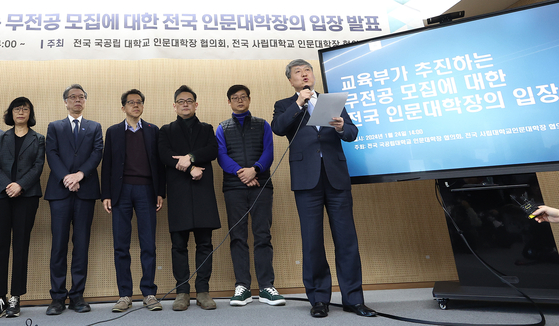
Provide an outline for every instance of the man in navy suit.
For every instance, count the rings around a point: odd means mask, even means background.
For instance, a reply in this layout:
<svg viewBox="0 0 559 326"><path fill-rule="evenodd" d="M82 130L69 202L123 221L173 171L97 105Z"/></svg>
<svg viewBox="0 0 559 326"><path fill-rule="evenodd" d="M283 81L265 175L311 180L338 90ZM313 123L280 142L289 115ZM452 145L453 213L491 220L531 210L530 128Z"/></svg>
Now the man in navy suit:
<svg viewBox="0 0 559 326"><path fill-rule="evenodd" d="M97 169L102 157L103 143L101 125L96 122L84 119L82 115L87 99L87 94L80 84L73 84L64 90L63 97L69 117L49 123L46 140L46 154L48 163L51 170L44 197L50 203L52 241L50 267L51 279L51 295L52 301L47 310L47 315L59 315L65 308L65 301L68 296L71 300L68 308L80 312L87 312L91 310L89 305L83 298L87 274L90 233L94 211L95 201L101 197ZM70 291L66 290L67 258L68 244L71 225L73 229L72 241L73 245L71 266L72 284Z"/></svg>
<svg viewBox="0 0 559 326"><path fill-rule="evenodd" d="M123 312L132 306L132 284L130 247L133 209L136 213L141 254L140 256L143 274L140 284L140 289L144 298L144 305L150 310L162 310L162 306L155 297L158 287L154 284L156 265L156 250L155 241L157 220L155 215L162 207L165 190L165 172L163 164L159 161L158 148L159 127L140 118L144 109L145 96L138 89L132 89L121 95L122 110L126 115L125 121L107 128L101 176L102 180L102 197L104 209L112 215L114 254L115 267L120 298L112 309L113 312Z"/></svg>
<svg viewBox="0 0 559 326"><path fill-rule="evenodd" d="M276 102L271 126L274 133L279 136L286 136L291 144L289 157L291 177L291 187L294 192L301 226L303 253L303 280L308 298L312 306L311 317L324 317L328 315L332 284L330 270L326 257L324 245L323 212L326 207L335 248L335 257L338 280L342 296L343 310L367 317L376 316L376 312L364 305L361 266L357 239L352 210L351 182L341 141L351 142L356 139L358 131L344 108L340 117L333 117L329 127L308 126L307 123L317 100L317 94L314 90L315 80L312 66L304 60L298 59L289 63L286 68L286 76L297 93L291 97Z"/></svg>

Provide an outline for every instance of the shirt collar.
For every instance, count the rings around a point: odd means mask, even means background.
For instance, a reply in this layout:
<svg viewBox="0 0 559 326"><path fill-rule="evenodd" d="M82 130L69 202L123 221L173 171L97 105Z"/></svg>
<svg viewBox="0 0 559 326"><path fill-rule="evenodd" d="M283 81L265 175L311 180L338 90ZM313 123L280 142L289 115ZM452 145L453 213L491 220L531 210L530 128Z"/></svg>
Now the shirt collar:
<svg viewBox="0 0 559 326"><path fill-rule="evenodd" d="M309 102L314 106L316 105L317 101L317 94L315 90L312 91L313 93L311 97L308 102ZM301 94L299 93L301 92L297 92L297 95Z"/></svg>
<svg viewBox="0 0 559 326"><path fill-rule="evenodd" d="M124 120L125 124L125 131L128 130L132 130L130 131L135 132L137 131L143 127L142 124L142 120L140 119L137 124L135 128L129 125L126 119Z"/></svg>
<svg viewBox="0 0 559 326"><path fill-rule="evenodd" d="M315 90L313 89L312 91L313 93L311 97L311 98L316 99L317 99L317 94ZM296 92L297 95L300 95L300 92Z"/></svg>
<svg viewBox="0 0 559 326"><path fill-rule="evenodd" d="M82 121L83 116L80 115L78 118L75 118L70 115L68 115L68 118L72 126L73 126L73 121L76 119L78 119L80 126Z"/></svg>

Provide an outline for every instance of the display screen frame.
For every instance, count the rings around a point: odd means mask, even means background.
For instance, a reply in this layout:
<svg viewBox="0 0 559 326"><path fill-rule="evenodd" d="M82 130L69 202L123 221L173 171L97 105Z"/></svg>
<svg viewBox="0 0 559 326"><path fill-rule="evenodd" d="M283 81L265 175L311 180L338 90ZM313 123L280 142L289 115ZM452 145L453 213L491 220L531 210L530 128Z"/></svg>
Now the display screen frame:
<svg viewBox="0 0 559 326"><path fill-rule="evenodd" d="M393 173L374 173L362 175L356 175L352 173L351 164L356 164L348 153L349 146L356 146L351 143L342 142L344 147L353 184L390 182L416 180L496 175L550 171L559 171L559 159L552 161L530 161L516 164L469 166L465 167L437 169L421 169L405 171L397 171ZM387 41L416 34L427 33L436 30L464 24L476 24L476 22L491 19L495 17L530 10L541 7L550 6L559 7L559 1L554 0L488 14L458 20L397 33L390 34L345 45L319 50L319 58L323 84L325 92L337 92L342 90L329 87L332 83L327 72L329 68L326 62L329 56L341 49L351 49L369 43L380 41ZM374 160L362 159L357 164L374 164ZM529 161L532 154L527 149L523 154ZM444 46L443 42L439 44L434 43L429 46L440 46ZM346 109L351 112L346 102ZM559 108L559 102L554 106ZM399 157L393 157L395 161ZM559 75L557 84L559 85Z"/></svg>

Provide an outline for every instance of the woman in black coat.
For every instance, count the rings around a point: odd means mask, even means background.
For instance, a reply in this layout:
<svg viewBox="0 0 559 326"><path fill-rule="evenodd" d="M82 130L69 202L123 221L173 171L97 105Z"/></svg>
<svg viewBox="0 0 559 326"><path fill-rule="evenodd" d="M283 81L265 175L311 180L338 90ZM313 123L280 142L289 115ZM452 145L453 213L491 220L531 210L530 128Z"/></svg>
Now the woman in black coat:
<svg viewBox="0 0 559 326"><path fill-rule="evenodd" d="M4 314L8 317L17 317L20 313L20 296L26 293L27 278L28 256L30 237L39 203L39 199L42 195L40 177L43 169L45 154L45 137L31 129L36 123L33 105L26 97L19 97L12 101L9 107L4 114L4 123L13 127L0 136L0 281L0 315ZM12 298L6 303L8 279L8 264L12 231L13 233L13 253L11 291Z"/></svg>

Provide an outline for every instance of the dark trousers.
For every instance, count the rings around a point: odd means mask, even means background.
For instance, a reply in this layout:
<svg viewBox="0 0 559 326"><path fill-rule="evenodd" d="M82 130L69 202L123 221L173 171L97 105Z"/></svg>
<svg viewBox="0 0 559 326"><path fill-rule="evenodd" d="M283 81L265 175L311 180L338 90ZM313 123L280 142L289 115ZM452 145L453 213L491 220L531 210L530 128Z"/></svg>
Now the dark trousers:
<svg viewBox="0 0 559 326"><path fill-rule="evenodd" d="M231 229L230 236L230 248L236 281L236 285L242 285L250 289L251 285L250 264L250 255L247 241L248 235L248 214L246 214L253 204L250 214L252 225L252 230L254 241L254 255L255 269L259 287L261 289L273 286L274 281L273 256L273 248L271 242L271 237L270 230L272 223L272 213L273 189L269 188L248 187L245 189L238 189L228 190L224 192L224 196L227 210L229 228ZM256 203L255 200L262 189L262 192Z"/></svg>
<svg viewBox="0 0 559 326"><path fill-rule="evenodd" d="M342 294L342 304L347 305L363 304L364 300L363 296L361 263L358 248L357 236L354 223L352 209L352 198L350 190L338 190L332 187L322 166L321 177L318 184L314 189L295 191L295 197L300 220L303 252L303 281L309 301L313 305L317 302L330 302L332 282L330 269L326 257L324 243L323 211L325 206L327 212L335 249L335 262L339 286Z"/></svg>
<svg viewBox="0 0 559 326"><path fill-rule="evenodd" d="M20 197L0 199L0 297L5 296L8 292L8 269L10 249L10 245L13 231L13 240L12 244L13 248L12 265L11 295L20 296L27 292L28 254L30 241L30 237L39 203L39 197Z"/></svg>
<svg viewBox="0 0 559 326"><path fill-rule="evenodd" d="M143 296L154 295L157 293L157 287L154 283L156 266L156 248L155 244L156 226L156 204L154 192L152 185L135 185L123 184L118 203L112 206L112 218L114 253L114 257L118 288L120 297L128 296L129 298L133 293L133 287L132 276L130 267L131 263L130 248L132 226L131 222L134 210L136 213L139 242L141 251L140 257L142 268L142 277L140 283L140 289Z"/></svg>
<svg viewBox="0 0 559 326"><path fill-rule="evenodd" d="M51 287L50 294L52 299L64 300L68 296L73 299L77 298L83 294L87 278L88 256L91 226L94 212L95 200L84 200L79 198L75 193L71 193L69 197L61 200L50 200L52 242L50 263L51 283ZM73 228L72 241L73 245L71 266L72 286L69 292L66 288L67 260L68 245L71 226Z"/></svg>
<svg viewBox="0 0 559 326"><path fill-rule="evenodd" d="M196 253L195 257L197 272L195 283L196 293L209 292L209 282L212 270L212 256L209 256L213 249L212 240L212 229L203 228L201 229L195 229L187 231L183 231L171 232L172 250L172 258L173 274L177 282L176 293L190 293L190 285L187 281L190 276L188 253L188 243L190 232L194 234L196 246Z"/></svg>

